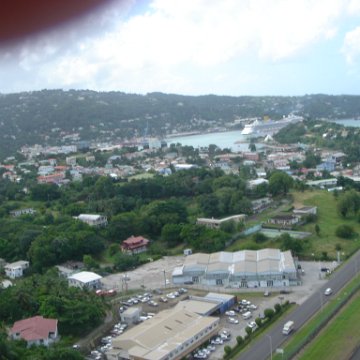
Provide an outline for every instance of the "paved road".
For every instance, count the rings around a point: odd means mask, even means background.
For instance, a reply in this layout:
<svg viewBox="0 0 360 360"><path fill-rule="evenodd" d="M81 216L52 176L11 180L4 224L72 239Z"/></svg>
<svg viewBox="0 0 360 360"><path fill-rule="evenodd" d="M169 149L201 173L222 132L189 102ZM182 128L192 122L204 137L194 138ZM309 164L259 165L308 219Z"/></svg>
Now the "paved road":
<svg viewBox="0 0 360 360"><path fill-rule="evenodd" d="M336 296L336 294L347 282L351 280L360 269L360 251L359 251L351 257L351 259L334 273L332 275L329 281L318 291L311 296L307 300L288 315L280 322L266 333L255 341L249 350L246 351L239 355L238 359L243 360L264 360L270 358L271 349L274 351L284 343L287 337L282 334L282 328L284 323L292 319L295 323L295 331L299 328L315 314L331 297ZM333 293L330 297L324 296L324 290L328 287L332 288Z"/></svg>

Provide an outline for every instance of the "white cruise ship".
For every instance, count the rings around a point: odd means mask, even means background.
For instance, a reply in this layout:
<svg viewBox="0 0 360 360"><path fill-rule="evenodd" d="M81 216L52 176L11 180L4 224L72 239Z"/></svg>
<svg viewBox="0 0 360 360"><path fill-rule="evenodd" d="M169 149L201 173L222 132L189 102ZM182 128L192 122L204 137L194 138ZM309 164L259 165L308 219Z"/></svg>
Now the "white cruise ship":
<svg viewBox="0 0 360 360"><path fill-rule="evenodd" d="M247 137L254 137L252 138L260 137L264 137L268 135L274 135L283 128L290 124L294 124L303 120L303 117L290 114L288 117L285 117L281 120L276 121L274 120L256 120L250 124L246 124L244 128L241 133L243 135Z"/></svg>

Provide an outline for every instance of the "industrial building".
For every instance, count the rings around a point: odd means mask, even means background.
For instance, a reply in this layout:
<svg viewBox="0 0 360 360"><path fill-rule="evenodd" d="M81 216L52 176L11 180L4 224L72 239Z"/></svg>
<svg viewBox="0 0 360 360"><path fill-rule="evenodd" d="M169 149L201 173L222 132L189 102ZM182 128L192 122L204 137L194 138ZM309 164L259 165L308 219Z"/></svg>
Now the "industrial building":
<svg viewBox="0 0 360 360"><path fill-rule="evenodd" d="M292 285L298 285L299 281L295 263L290 251L281 252L279 249L263 249L258 251L246 250L234 252L219 252L211 254L198 253L190 255L186 257L182 266L174 269L172 276L172 280L173 284L196 283L208 286L226 286L236 288L277 287L282 287Z"/></svg>
<svg viewBox="0 0 360 360"><path fill-rule="evenodd" d="M176 307L172 309L163 311L112 340L112 348L106 354L108 360L132 359L141 360L180 360L218 332L219 328L219 318L203 316L182 308Z"/></svg>
<svg viewBox="0 0 360 360"><path fill-rule="evenodd" d="M212 293L210 292L204 297L190 296L188 300L184 300L179 302L176 306L177 308L193 312L203 316L208 316L216 314L222 314L233 307L236 304L237 300L236 296L229 294Z"/></svg>

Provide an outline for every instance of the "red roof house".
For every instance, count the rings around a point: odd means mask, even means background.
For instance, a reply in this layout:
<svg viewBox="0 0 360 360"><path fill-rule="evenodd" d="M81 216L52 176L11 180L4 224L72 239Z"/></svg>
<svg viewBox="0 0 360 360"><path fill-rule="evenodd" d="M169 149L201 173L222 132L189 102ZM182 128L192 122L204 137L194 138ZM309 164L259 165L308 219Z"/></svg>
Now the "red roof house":
<svg viewBox="0 0 360 360"><path fill-rule="evenodd" d="M124 240L121 246L122 251L125 252L132 254L135 254L143 252L147 250L147 245L151 242L147 239L141 236L137 236L137 237L132 236L125 240Z"/></svg>
<svg viewBox="0 0 360 360"><path fill-rule="evenodd" d="M40 316L34 316L36 317L29 318L15 322L13 326L10 331L12 339L24 339L27 343L28 346L34 345L42 345L47 346L51 343L57 340L58 335L58 331L57 327L58 319L47 319Z"/></svg>

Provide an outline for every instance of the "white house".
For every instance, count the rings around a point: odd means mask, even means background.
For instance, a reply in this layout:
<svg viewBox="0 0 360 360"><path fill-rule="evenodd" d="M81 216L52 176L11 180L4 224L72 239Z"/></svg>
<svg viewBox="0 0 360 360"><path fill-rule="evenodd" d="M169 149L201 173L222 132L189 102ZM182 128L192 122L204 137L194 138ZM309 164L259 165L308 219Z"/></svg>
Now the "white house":
<svg viewBox="0 0 360 360"><path fill-rule="evenodd" d="M29 262L20 260L21 261L19 261L12 263L6 264L4 268L5 268L5 275L13 279L20 277L24 276L23 275L24 270L28 268L29 266Z"/></svg>
<svg viewBox="0 0 360 360"><path fill-rule="evenodd" d="M77 273L70 276L68 278L69 285L81 288L97 289L101 288L101 276L97 274L92 272L83 271L78 273Z"/></svg>
<svg viewBox="0 0 360 360"><path fill-rule="evenodd" d="M76 216L77 219L88 224L88 225L97 227L106 226L107 224L107 218L104 216L96 214L80 214L77 218Z"/></svg>

